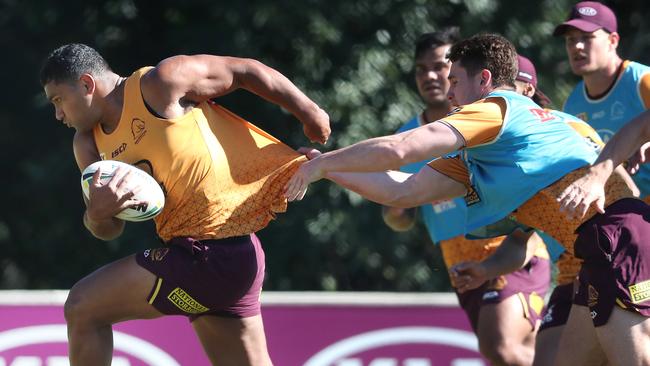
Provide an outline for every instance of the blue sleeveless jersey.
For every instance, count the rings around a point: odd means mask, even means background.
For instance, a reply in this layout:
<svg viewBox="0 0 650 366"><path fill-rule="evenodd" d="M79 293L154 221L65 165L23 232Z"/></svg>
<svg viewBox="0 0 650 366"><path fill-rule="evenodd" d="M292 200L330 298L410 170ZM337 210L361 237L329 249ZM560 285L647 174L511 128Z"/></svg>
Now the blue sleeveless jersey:
<svg viewBox="0 0 650 366"><path fill-rule="evenodd" d="M464 198L457 198L455 199L435 204L428 204L420 206L420 210L423 220L431 239L435 243L452 238L465 233L466 209ZM414 163L401 167L400 170L407 173L415 174L428 163L428 159L420 162ZM400 128L397 132L403 132L420 126L419 118L417 115Z"/></svg>
<svg viewBox="0 0 650 366"><path fill-rule="evenodd" d="M562 114L548 113L528 98L511 91L496 91L489 94L486 98L497 97L502 98L507 106L503 124L497 138L485 144L462 149L462 157L468 169L473 190L465 198L468 207L466 229L470 231L497 221L505 217L537 193L571 171L591 163L596 159L597 154L587 142L567 124Z"/></svg>
<svg viewBox="0 0 650 366"><path fill-rule="evenodd" d="M605 143L623 126L646 109L640 93L639 87L642 77L650 71L650 67L634 62L629 62L610 91L600 99L592 99L588 97L583 81L580 81L569 96L563 108L565 112L574 115L587 122L597 131ZM650 195L650 165L641 165L641 170L632 177L641 191L642 196Z"/></svg>
<svg viewBox="0 0 650 366"><path fill-rule="evenodd" d="M421 215L431 239L435 243L468 233L471 230L467 230L465 226L467 219L467 205L463 197L435 204L428 204L420 206ZM565 249L551 237L539 231L537 231L545 241L551 260L556 261L559 256ZM502 232L486 232L479 236L467 235L468 239L478 239L490 237L494 237L508 234L521 225L513 221L507 220L502 221L502 225L508 227ZM418 172L429 161L424 161L414 163L401 167L400 170L404 172L414 174ZM418 115L409 121L396 132L398 133L416 128L420 126L420 120ZM566 116L567 120L575 119L573 116ZM553 111L554 113L558 113L565 116L563 112Z"/></svg>

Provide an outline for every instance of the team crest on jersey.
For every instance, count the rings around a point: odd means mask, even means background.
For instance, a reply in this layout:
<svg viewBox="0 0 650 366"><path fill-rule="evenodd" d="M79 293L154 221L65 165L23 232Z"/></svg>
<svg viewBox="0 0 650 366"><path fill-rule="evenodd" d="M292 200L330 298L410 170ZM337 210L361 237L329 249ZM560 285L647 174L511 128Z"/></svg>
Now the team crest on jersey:
<svg viewBox="0 0 650 366"><path fill-rule="evenodd" d="M635 304L647 301L650 297L650 279L642 282L629 286L629 290L632 301Z"/></svg>
<svg viewBox="0 0 650 366"><path fill-rule="evenodd" d="M625 114L625 106L620 101L616 101L611 107L610 116L611 119L619 119L624 118Z"/></svg>
<svg viewBox="0 0 650 366"><path fill-rule="evenodd" d="M583 112L576 114L576 117L580 119L585 122L588 122L588 117L586 112Z"/></svg>
<svg viewBox="0 0 650 366"><path fill-rule="evenodd" d="M470 186L468 191L464 198L465 202L468 207L481 201L480 197L477 192L475 188L472 186Z"/></svg>
<svg viewBox="0 0 650 366"><path fill-rule="evenodd" d="M134 118L131 123L131 130L132 134L135 144L138 144L142 138L143 138L147 131L146 130L145 122L142 120L138 118Z"/></svg>

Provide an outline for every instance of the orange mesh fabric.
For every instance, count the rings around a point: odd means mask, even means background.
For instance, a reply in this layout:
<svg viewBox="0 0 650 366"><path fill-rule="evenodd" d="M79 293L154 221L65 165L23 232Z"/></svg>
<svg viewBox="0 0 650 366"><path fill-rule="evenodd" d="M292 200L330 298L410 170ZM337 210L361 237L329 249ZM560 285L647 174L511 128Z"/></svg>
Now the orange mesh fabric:
<svg viewBox="0 0 650 366"><path fill-rule="evenodd" d="M571 219L560 211L559 204L556 199L563 190L577 179L585 174L588 167L584 167L571 172L561 179L538 193L518 208L514 215L517 220L521 223L543 231L557 240L566 249L567 253L573 257L573 247L576 236L575 231L578 226L597 212L591 207L583 219ZM605 186L606 206L622 198L633 197L633 193L619 174L613 174ZM557 264L560 270L560 276L565 283L576 276L580 260L576 258L566 258L564 263Z"/></svg>
<svg viewBox="0 0 650 366"><path fill-rule="evenodd" d="M196 239L215 239L249 234L265 227L275 214L286 210L286 201L282 196L284 185L299 166L306 158L263 131L222 107L209 103L201 103L184 116L169 120L156 117L148 109L144 103L140 89L140 79L150 68L144 68L135 72L126 82L122 115L117 129L108 135L99 126L93 131L97 147L102 159L118 160L138 166L151 174L166 192L166 202L163 211L155 219L158 234L165 241L178 236L190 236Z"/></svg>

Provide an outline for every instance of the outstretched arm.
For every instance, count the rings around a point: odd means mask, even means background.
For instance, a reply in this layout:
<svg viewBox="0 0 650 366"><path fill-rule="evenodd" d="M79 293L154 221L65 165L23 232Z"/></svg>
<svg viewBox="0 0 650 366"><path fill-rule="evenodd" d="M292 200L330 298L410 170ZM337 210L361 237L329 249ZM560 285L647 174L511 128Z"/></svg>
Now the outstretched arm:
<svg viewBox="0 0 650 366"><path fill-rule="evenodd" d="M338 174L344 172L382 172L393 169L397 169L404 165L424 160L431 160L460 149L464 144L464 140L455 130L443 123L433 122L415 129L392 135L374 138L362 141L347 147L325 153L313 159L302 165L287 184L286 195L291 200L302 199L309 184L322 178L327 177L365 196L369 199L385 204L385 199L374 199L351 186L346 186L346 177ZM349 182L355 186L359 178L355 178ZM392 182L386 179L385 183L391 185L398 181ZM397 173L390 173L394 178ZM370 185L375 185L371 178ZM431 202L430 200L421 203Z"/></svg>
<svg viewBox="0 0 650 366"><path fill-rule="evenodd" d="M329 116L321 108L301 91L287 78L276 70L252 59L206 55L182 56L169 57L162 61L142 78L142 91L145 99L155 111L165 118L172 118L184 114L195 104L227 94L239 88L245 89L287 110L303 123L306 136L312 141L325 143L330 135Z"/></svg>
<svg viewBox="0 0 650 366"><path fill-rule="evenodd" d="M562 210L571 215L582 217L594 202L597 211L603 213L605 200L604 187L607 180L618 166L627 159L631 157L630 171L634 173L639 170L639 165L646 162L646 150L648 146L646 142L650 141L650 110L646 110L627 124L610 139L597 159L588 171L586 175L577 180L565 189L558 198Z"/></svg>
<svg viewBox="0 0 650 366"><path fill-rule="evenodd" d="M433 202L454 198L466 194L466 189L464 185L425 165L417 174L412 174L395 171L390 171L378 173L354 173L336 172L328 173L327 178L346 188L358 193L367 199L384 205L399 208L410 208Z"/></svg>

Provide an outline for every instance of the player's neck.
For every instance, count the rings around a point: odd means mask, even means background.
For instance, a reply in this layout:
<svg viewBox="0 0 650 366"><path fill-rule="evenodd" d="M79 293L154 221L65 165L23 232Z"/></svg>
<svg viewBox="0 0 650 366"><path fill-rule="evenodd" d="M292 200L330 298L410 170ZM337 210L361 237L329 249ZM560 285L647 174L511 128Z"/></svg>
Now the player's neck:
<svg viewBox="0 0 650 366"><path fill-rule="evenodd" d="M434 106L428 106L422 113L423 123L429 123L438 120L446 116L450 112L451 108L450 103L445 103L440 105Z"/></svg>
<svg viewBox="0 0 650 366"><path fill-rule="evenodd" d="M620 73L623 61L618 55L617 57L604 68L595 72L583 75L584 84L588 95L593 98L602 96L608 92L614 84Z"/></svg>
<svg viewBox="0 0 650 366"><path fill-rule="evenodd" d="M108 134L114 131L117 127L120 120L123 107L124 95L124 88L126 79L116 74L112 74L106 81L106 90L107 92L102 99L104 104L103 113L100 122L103 131Z"/></svg>

